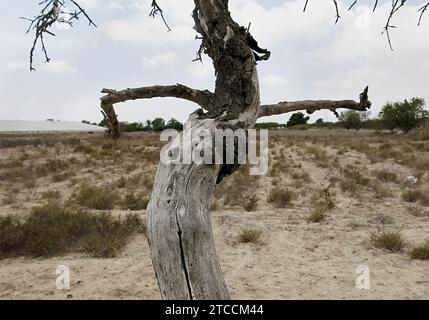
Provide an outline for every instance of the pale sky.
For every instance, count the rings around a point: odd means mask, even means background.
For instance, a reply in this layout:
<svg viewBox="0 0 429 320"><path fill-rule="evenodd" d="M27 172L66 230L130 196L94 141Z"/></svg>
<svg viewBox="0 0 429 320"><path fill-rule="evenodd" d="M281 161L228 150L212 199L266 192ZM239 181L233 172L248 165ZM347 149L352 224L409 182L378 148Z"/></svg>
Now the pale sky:
<svg viewBox="0 0 429 320"><path fill-rule="evenodd" d="M27 22L17 17L30 17L37 13L37 0L0 1L1 24L0 33L0 119L44 120L51 117L65 121L100 121L99 102L101 88L119 89L152 85L181 83L196 88L214 90L214 72L209 58L204 56L204 64L192 61L199 46L190 14L193 8L193 0L158 0L173 31L168 32L160 19L149 18L151 0L79 0L99 27L93 29L82 18L72 30L55 27L56 37L49 37L46 42L52 62L45 65L40 48L36 50L35 66L38 71L30 73L28 57L33 35L26 35ZM331 0L310 1L307 13L302 12L305 0L230 0L230 9L233 16L239 23L245 26L252 22L251 32L262 47L272 51L272 59L259 64L262 104L290 100L317 99L356 99L366 85L370 85L370 97L373 102L372 116L377 115L383 103L417 96L429 99L429 13L421 26L417 28L419 0L410 1L395 17L393 23L399 27L391 32L395 51L390 51L385 36L381 35L391 0L382 0L376 13L371 12L373 1L359 0L360 5L347 13L347 7L352 1L339 1L343 18L335 25L335 12ZM183 122L198 106L189 102L172 99L153 99L117 105L116 110L121 121L142 121L160 116L168 119L174 117ZM317 112L312 117L313 122L316 118L334 119L333 115L328 112ZM281 115L261 120L285 122L290 115Z"/></svg>

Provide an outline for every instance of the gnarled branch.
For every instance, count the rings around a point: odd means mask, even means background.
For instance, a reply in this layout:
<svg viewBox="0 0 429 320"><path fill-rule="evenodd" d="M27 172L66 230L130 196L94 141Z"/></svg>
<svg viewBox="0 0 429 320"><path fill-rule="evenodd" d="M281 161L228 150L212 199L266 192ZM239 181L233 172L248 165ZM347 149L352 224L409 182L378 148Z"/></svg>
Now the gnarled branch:
<svg viewBox="0 0 429 320"><path fill-rule="evenodd" d="M145 99L149 99L157 97L173 97L191 101L196 103L206 110L210 110L210 105L214 94L207 90L196 90L180 84L175 85L165 86L153 86L137 88L130 88L119 91L111 89L103 89L102 93L108 94L101 98L102 103L107 104L113 104L130 100Z"/></svg>
<svg viewBox="0 0 429 320"><path fill-rule="evenodd" d="M119 128L119 124L116 113L113 107L114 104L131 100L144 99L149 99L157 97L173 97L191 101L199 105L206 110L210 111L214 94L207 90L196 90L180 84L165 86L153 86L137 88L130 88L119 91L111 89L103 89L101 92L107 94L101 98L101 107L104 112L105 116L108 120L109 126L109 132L113 138L118 138L120 134Z"/></svg>
<svg viewBox="0 0 429 320"><path fill-rule="evenodd" d="M351 100L339 100L335 101L331 100L315 100L293 101L287 101L278 103L278 104L265 105L261 105L258 117L260 118L262 117L276 115L297 111L306 111L309 115L319 110L329 110L333 112L337 117L338 115L337 109L347 109L359 111L365 111L369 109L372 103L368 99L368 87L366 87L364 91L360 95L359 102Z"/></svg>

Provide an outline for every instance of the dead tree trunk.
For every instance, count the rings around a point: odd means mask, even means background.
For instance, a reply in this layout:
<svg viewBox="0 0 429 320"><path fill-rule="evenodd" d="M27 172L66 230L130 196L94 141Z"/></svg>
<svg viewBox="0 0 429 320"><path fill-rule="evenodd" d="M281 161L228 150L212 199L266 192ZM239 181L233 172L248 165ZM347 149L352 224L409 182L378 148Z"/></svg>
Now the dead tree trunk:
<svg viewBox="0 0 429 320"><path fill-rule="evenodd" d="M341 101L318 101L282 102L276 105L260 106L259 84L257 72L257 61L269 59L270 52L260 48L247 29L241 27L233 21L229 13L227 0L195 0L195 9L193 15L197 32L201 35L202 43L200 53L207 53L213 61L216 72L216 87L214 93L192 89L181 85L146 87L119 91L104 89L101 106L110 123L109 128L114 138L119 137L119 124L113 105L123 101L159 97L175 97L185 99L199 104L206 112L200 109L193 113L185 125L185 129L162 155L161 160L178 151L180 144L190 144L189 138L192 131L204 128L214 134L215 129L252 129L259 117L299 110L306 110L310 113L322 109L328 109L336 112L336 108L346 108L365 111L370 105L366 89L362 94L359 102L347 100ZM156 173L153 191L147 211L147 233L154 267L163 299L230 299L216 252L210 218L210 208L213 193L222 165L192 164L166 164L162 160Z"/></svg>
<svg viewBox="0 0 429 320"><path fill-rule="evenodd" d="M151 248L153 262L161 292L162 297L166 299L229 299L228 293L216 252L210 219L210 211L212 196L220 170L220 165L193 164L187 165L166 165L161 163L157 171L153 193L147 212L148 237ZM197 31L203 36L203 46L213 61L217 75L216 88L207 113L199 112L192 114L183 132L177 139L188 139L192 132L202 127L213 133L218 128L249 128L254 126L258 115L259 105L259 86L254 53L247 43L247 32L232 20L227 9L227 1L202 1L197 1L194 15Z"/></svg>

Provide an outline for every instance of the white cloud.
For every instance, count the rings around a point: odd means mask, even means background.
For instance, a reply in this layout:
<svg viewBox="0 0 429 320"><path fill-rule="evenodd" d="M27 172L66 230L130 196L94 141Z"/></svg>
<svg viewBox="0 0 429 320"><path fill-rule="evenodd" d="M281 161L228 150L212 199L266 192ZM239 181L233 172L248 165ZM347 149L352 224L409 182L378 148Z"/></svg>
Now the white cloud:
<svg viewBox="0 0 429 320"><path fill-rule="evenodd" d="M161 47L167 47L173 45L188 43L194 40L195 32L188 26L175 26L173 30L167 33L166 27L158 20L152 20L145 16L137 16L139 17L128 18L125 20L116 20L110 23L107 28L107 34L113 41L125 42L139 45Z"/></svg>
<svg viewBox="0 0 429 320"><path fill-rule="evenodd" d="M110 1L106 8L109 10L114 10L125 11L126 9L123 4L122 4L117 1Z"/></svg>
<svg viewBox="0 0 429 320"><path fill-rule="evenodd" d="M107 27L107 34L112 40L134 44L156 47L166 47L176 45L182 45L194 41L196 33L192 28L193 24L190 15L192 11L192 2L188 1L184 2L180 1L170 1L163 4L165 19L172 29L169 33L159 14L154 20L149 16L151 1L147 0L138 1L126 2L123 6L131 13L127 16L110 22Z"/></svg>
<svg viewBox="0 0 429 320"><path fill-rule="evenodd" d="M190 64L186 69L186 73L190 76L194 78L205 79L207 79L211 77L214 77L215 71L213 65L211 61L206 59L203 64L202 62L196 61Z"/></svg>
<svg viewBox="0 0 429 320"><path fill-rule="evenodd" d="M269 9L265 8L255 0L241 1L231 2L231 12L233 16L242 25L247 26L249 22L252 22L251 31L256 40L258 40L261 46L272 49L276 47L290 45L292 41L299 41L302 43L315 43L323 41L324 37L331 35L332 30L335 28L333 19L329 19L334 15L332 3L328 1L312 1L306 13L302 13L303 5L303 1L284 1L278 5Z"/></svg>
<svg viewBox="0 0 429 320"><path fill-rule="evenodd" d="M289 85L289 80L283 76L276 75L272 74L268 74L268 75L263 76L261 80L261 85L275 87L285 87Z"/></svg>
<svg viewBox="0 0 429 320"><path fill-rule="evenodd" d="M99 1L97 0L79 0L79 3L82 8L87 9L94 9L98 7L99 5Z"/></svg>
<svg viewBox="0 0 429 320"><path fill-rule="evenodd" d="M8 65L6 65L9 70L21 70L28 69L29 67L29 62L19 61L11 61L6 64Z"/></svg>
<svg viewBox="0 0 429 320"><path fill-rule="evenodd" d="M142 65L144 69L155 69L161 67L165 67L174 68L175 64L178 60L177 54L175 52L169 51L167 52L162 52L153 56L144 56L142 59Z"/></svg>
<svg viewBox="0 0 429 320"><path fill-rule="evenodd" d="M57 74L64 73L77 73L77 69L70 65L68 62L60 60L52 60L51 62L47 63L45 63L41 69L41 70L52 73L59 73Z"/></svg>

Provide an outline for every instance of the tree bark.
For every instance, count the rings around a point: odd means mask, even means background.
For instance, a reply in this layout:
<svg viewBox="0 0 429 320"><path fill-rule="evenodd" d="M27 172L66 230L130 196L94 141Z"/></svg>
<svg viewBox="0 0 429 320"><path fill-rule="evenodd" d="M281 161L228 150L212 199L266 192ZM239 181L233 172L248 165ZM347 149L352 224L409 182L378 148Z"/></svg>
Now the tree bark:
<svg viewBox="0 0 429 320"><path fill-rule="evenodd" d="M221 167L220 165L193 164L169 165L161 163L156 174L154 188L147 212L148 234L153 263L163 299L230 299L216 252L210 219L210 209L212 196ZM257 118L259 107L259 86L254 53L248 44L246 31L233 21L228 11L227 1L223 0L204 1L196 0L194 15L197 31L201 34L204 49L212 59L217 74L215 94L207 113L200 111L191 115L182 133L160 157L167 157L180 143L182 138L185 144L191 144L188 138L196 129L205 128L213 134L216 128L246 129L253 127Z"/></svg>

